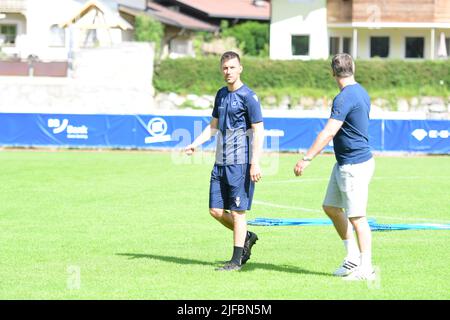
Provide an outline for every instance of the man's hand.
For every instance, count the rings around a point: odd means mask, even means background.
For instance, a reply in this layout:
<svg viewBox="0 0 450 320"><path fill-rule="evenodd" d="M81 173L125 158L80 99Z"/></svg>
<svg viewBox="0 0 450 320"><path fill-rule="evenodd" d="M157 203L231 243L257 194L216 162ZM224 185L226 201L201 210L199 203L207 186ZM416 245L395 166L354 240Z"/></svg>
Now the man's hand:
<svg viewBox="0 0 450 320"><path fill-rule="evenodd" d="M310 161L305 161L301 159L302 160L299 160L294 168L294 172L296 176L300 176L304 173L303 172L310 163Z"/></svg>
<svg viewBox="0 0 450 320"><path fill-rule="evenodd" d="M262 176L261 169L259 164L251 164L250 169L250 177L252 182L257 182L260 180Z"/></svg>
<svg viewBox="0 0 450 320"><path fill-rule="evenodd" d="M195 151L195 147L196 148L194 145L190 144L191 145L186 146L184 150L185 152L188 156L192 155Z"/></svg>

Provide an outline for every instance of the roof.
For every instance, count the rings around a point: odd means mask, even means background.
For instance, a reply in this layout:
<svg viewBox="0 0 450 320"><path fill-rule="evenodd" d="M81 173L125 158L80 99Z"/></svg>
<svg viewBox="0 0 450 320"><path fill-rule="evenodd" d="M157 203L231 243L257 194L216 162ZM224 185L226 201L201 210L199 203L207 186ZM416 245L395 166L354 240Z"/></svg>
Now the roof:
<svg viewBox="0 0 450 320"><path fill-rule="evenodd" d="M115 1L118 5L122 5L138 9L143 10L145 10L148 1L146 0L115 0Z"/></svg>
<svg viewBox="0 0 450 320"><path fill-rule="evenodd" d="M206 14L211 18L231 18L238 19L261 20L270 20L271 4L267 1L256 1L262 5L255 5L253 0L173 0L176 4L191 8Z"/></svg>
<svg viewBox="0 0 450 320"><path fill-rule="evenodd" d="M148 2L147 7L145 11L140 10L122 5L119 5L119 10L125 13L135 16L141 14L146 14L154 18L164 24L174 26L191 30L203 31L207 31L214 32L219 30L218 27L181 13L171 10L165 7L158 4L152 2Z"/></svg>
<svg viewBox="0 0 450 320"><path fill-rule="evenodd" d="M71 19L59 25L62 27L66 27L72 24L75 24L79 27L88 29L107 28L121 28L122 30L133 29L133 27L126 21L116 12L114 12L109 8L103 4L99 1L94 0L90 0L83 5L80 9L75 12ZM91 12L93 9L102 14L102 19L98 19L96 15L87 19L85 19Z"/></svg>

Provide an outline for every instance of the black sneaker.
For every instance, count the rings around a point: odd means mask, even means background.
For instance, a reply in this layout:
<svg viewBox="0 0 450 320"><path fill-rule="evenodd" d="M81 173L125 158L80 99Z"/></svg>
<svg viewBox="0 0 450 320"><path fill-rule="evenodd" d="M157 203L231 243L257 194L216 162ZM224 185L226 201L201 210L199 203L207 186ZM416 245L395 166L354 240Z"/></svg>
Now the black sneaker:
<svg viewBox="0 0 450 320"><path fill-rule="evenodd" d="M217 271L240 271L242 266L235 263L231 261L228 261L221 267L214 269Z"/></svg>
<svg viewBox="0 0 450 320"><path fill-rule="evenodd" d="M243 254L242 259L242 265L244 264L250 259L252 246L255 244L258 239L257 235L254 233L249 231L249 235L246 239L244 246Z"/></svg>

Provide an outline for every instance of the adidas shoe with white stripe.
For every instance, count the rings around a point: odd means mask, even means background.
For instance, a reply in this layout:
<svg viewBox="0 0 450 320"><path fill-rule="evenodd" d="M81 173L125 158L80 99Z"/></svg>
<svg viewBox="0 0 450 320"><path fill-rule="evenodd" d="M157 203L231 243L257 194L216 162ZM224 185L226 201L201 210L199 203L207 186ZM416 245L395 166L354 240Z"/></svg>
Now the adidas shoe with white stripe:
<svg viewBox="0 0 450 320"><path fill-rule="evenodd" d="M340 267L338 269L337 268L333 274L335 276L342 277L350 275L353 272L359 267L359 263L345 259Z"/></svg>
<svg viewBox="0 0 450 320"><path fill-rule="evenodd" d="M374 269L372 268L359 268L347 276L343 277L343 280L350 281L374 281L376 278L376 274Z"/></svg>

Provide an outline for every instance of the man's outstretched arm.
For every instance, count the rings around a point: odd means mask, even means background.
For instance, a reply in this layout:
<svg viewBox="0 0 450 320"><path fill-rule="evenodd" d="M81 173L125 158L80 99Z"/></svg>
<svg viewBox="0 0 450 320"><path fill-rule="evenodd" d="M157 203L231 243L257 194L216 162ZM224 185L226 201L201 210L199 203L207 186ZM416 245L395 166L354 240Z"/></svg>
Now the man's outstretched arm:
<svg viewBox="0 0 450 320"><path fill-rule="evenodd" d="M212 136L216 135L216 134L218 130L218 119L213 117L210 122L210 123L203 131L194 141L194 142L185 147L185 151L187 155L192 155L195 151L196 148L201 145L207 141L211 139Z"/></svg>
<svg viewBox="0 0 450 320"><path fill-rule="evenodd" d="M326 147L336 134L342 126L343 122L338 120L332 119L330 118L327 123L325 127L319 134L313 144L309 149L305 155L304 158L299 160L294 168L294 172L296 176L301 176L305 168L309 165L310 161Z"/></svg>

